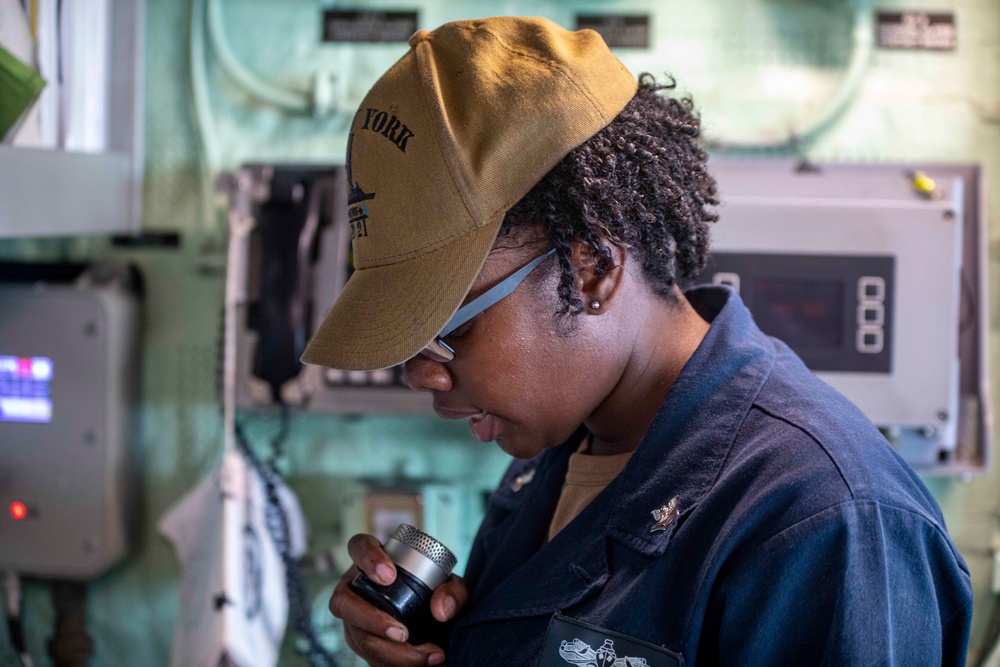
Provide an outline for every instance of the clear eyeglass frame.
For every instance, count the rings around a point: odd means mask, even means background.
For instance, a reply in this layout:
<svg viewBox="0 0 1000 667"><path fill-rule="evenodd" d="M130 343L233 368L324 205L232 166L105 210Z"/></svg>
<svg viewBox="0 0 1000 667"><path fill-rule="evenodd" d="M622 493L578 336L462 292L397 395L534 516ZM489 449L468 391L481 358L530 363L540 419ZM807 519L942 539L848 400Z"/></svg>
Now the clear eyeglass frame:
<svg viewBox="0 0 1000 667"><path fill-rule="evenodd" d="M453 360L455 356L455 350L442 339L480 313L513 293L528 275L547 258L554 253L555 249L550 250L526 264L496 285L460 308L436 337L421 350L420 354L437 362L443 363Z"/></svg>

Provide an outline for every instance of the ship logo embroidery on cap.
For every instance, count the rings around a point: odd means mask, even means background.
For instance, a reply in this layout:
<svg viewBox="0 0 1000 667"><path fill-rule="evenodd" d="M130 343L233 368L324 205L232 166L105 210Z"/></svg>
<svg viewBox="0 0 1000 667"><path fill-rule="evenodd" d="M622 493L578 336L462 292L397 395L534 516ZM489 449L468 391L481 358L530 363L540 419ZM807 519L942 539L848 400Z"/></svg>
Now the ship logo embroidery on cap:
<svg viewBox="0 0 1000 667"><path fill-rule="evenodd" d="M364 202L374 199L377 194L365 192L353 177L351 162L354 133L353 130L349 136L347 151L347 159L346 168L349 187L348 196L348 211L350 224L352 232L352 240L368 236L367 221L370 215Z"/></svg>
<svg viewBox="0 0 1000 667"><path fill-rule="evenodd" d="M612 639L605 639L603 645L596 650L587 643L575 637L572 642L562 640L559 650L559 655L565 662L583 667L649 667L647 660L641 657L617 656Z"/></svg>
<svg viewBox="0 0 1000 667"><path fill-rule="evenodd" d="M650 532L656 532L666 530L680 514L678 507L679 496L675 496L670 500L668 504L656 509L651 512L656 522L650 529Z"/></svg>

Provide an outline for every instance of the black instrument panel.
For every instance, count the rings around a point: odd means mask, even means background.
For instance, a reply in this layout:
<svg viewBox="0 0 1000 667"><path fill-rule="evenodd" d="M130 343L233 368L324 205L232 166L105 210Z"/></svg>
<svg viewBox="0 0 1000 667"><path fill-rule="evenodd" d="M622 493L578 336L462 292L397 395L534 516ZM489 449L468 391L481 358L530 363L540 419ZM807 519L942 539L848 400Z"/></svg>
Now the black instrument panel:
<svg viewBox="0 0 1000 667"><path fill-rule="evenodd" d="M721 252L713 255L697 282L730 285L738 292L762 331L784 341L799 355L811 370L865 373L892 373L894 284L895 260L892 256L856 256L731 253Z"/></svg>

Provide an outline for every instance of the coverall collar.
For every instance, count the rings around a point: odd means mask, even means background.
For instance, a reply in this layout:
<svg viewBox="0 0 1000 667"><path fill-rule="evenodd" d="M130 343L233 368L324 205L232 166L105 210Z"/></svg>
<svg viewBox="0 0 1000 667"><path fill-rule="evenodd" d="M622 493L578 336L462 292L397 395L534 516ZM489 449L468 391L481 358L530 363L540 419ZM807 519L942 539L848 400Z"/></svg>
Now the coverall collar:
<svg viewBox="0 0 1000 667"><path fill-rule="evenodd" d="M626 467L614 482L611 519L606 534L627 547L651 556L663 553L673 532L696 507L715 482L740 426L774 365L776 354L773 343L757 326L736 292L729 287L703 286L685 293L693 307L712 324L702 342L679 374L645 436ZM653 523L652 510L668 504L676 496L680 515L665 532L649 532Z"/></svg>

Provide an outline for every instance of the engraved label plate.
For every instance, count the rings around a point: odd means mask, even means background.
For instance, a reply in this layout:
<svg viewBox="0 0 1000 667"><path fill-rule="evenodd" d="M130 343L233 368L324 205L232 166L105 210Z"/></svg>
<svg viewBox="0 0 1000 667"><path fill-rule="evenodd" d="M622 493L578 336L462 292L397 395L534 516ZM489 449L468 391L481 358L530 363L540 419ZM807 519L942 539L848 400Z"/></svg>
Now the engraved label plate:
<svg viewBox="0 0 1000 667"><path fill-rule="evenodd" d="M323 42L363 42L376 43L407 42L410 36L418 29L418 11L369 11L347 10L329 10L324 12L323 21Z"/></svg>
<svg viewBox="0 0 1000 667"><path fill-rule="evenodd" d="M898 12L877 12L877 43L880 48L893 49L954 51L957 43L957 32L954 13Z"/></svg>
<svg viewBox="0 0 1000 667"><path fill-rule="evenodd" d="M650 20L649 15L606 15L578 14L577 19L577 30L586 29L592 29L599 33L609 47L614 48L650 48Z"/></svg>

